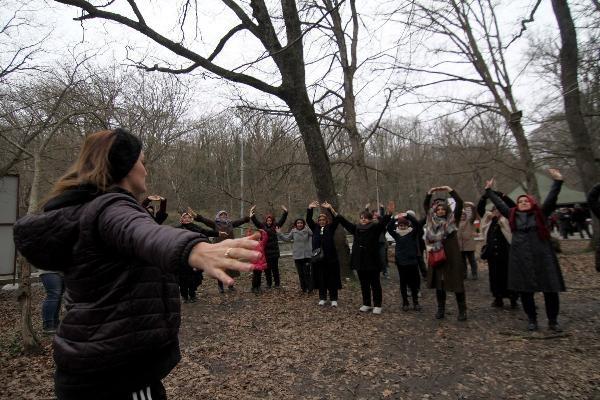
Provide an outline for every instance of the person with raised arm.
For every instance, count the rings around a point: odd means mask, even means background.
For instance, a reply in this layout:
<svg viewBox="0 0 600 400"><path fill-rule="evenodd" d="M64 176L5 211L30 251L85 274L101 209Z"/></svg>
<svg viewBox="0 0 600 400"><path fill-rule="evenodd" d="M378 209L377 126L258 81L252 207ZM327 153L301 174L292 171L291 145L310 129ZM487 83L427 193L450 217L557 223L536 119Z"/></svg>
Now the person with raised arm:
<svg viewBox="0 0 600 400"><path fill-rule="evenodd" d="M319 306L325 306L328 294L332 307L338 307L338 290L342 288L339 261L334 239L335 232L339 223L339 219L332 215L332 207L328 202L324 202L321 207L329 212L323 212L318 215L316 224L313 219L313 210L320 205L317 201L313 201L308 205L306 219L308 226L313 231L312 240L312 246L313 254L311 258L315 279L315 283L319 291Z"/></svg>
<svg viewBox="0 0 600 400"><path fill-rule="evenodd" d="M362 312L367 312L372 310L373 314L381 314L382 310L382 289L380 279L380 275L383 267L379 251L379 239L382 233L384 233L387 225L391 218L391 214L394 210L394 202L389 202L387 213L380 215L380 221L373 221L373 214L367 209L363 210L359 215L359 224L355 224L349 221L343 216L339 214L331 207L329 208L333 215L339 219L341 225L350 233L354 236L351 259L351 267L356 270L360 281L363 303L359 310Z"/></svg>
<svg viewBox="0 0 600 400"><path fill-rule="evenodd" d="M395 262L398 270L400 286L400 290L403 302L402 307L402 311L408 311L410 307L408 292L408 288L410 288L413 302L413 309L417 311L421 310L418 296L420 287L419 262L420 243L419 232L422 232L420 223L411 213L405 212L397 215L388 222L387 229L388 233L395 239Z"/></svg>
<svg viewBox="0 0 600 400"><path fill-rule="evenodd" d="M219 232L219 236L215 240L215 244L227 239L234 239L235 237L234 228L241 226L245 223L249 222L250 218L248 216L235 220L231 220L227 211L225 210L221 210L216 213L214 221L205 217L188 207L188 213L192 216L194 220L200 222L209 227ZM231 270L226 272L233 278L240 276L239 275L239 271ZM224 293L224 287L223 282L217 280L219 292L222 294ZM233 284L227 288L231 291L236 290Z"/></svg>
<svg viewBox="0 0 600 400"><path fill-rule="evenodd" d="M516 309L518 306L517 302L518 294L508 289L508 265L510 246L512 235L508 219L503 216L494 205L490 211L486 211L486 205L488 197L485 192L478 202L477 209L480 216L480 228L484 241L481 250L481 258L487 262L488 266L489 284L490 290L494 299L492 303L492 307L502 308L504 305L504 297L510 300L511 309ZM517 205L507 196L499 191L495 193L510 207Z"/></svg>
<svg viewBox="0 0 600 400"><path fill-rule="evenodd" d="M477 231L475 224L477 217L474 204L470 202L464 202L463 210L458 227L458 233L459 245L464 262L464 270L463 274L465 279L468 277L467 268L467 264L470 264L471 270L471 279L476 280L478 279L478 268L477 261L475 256Z"/></svg>
<svg viewBox="0 0 600 400"><path fill-rule="evenodd" d="M435 317L439 319L445 318L446 304L446 293L450 291L455 293L458 310L457 320L464 322L467 318L467 309L463 275L463 261L457 237L458 231L457 222L462 214L463 202L458 193L448 186L430 188L423 203L426 215L425 237L426 243L430 249L428 253L428 287L436 290L437 310ZM446 199L442 198L437 199L432 203L433 194L439 192L447 192L456 204L453 211Z"/></svg>
<svg viewBox="0 0 600 400"><path fill-rule="evenodd" d="M558 169L549 169L548 171L554 181L544 202L540 207L534 196L527 194L520 195L517 199L515 207L510 207L492 190L494 183L494 178L486 181L485 188L486 194L503 216L508 219L512 235L508 268L508 288L520 294L524 311L528 318L528 330L533 331L538 329L537 314L534 296L536 292L543 292L549 329L556 332L562 331L557 319L559 312L559 292L566 290L562 272L556 255L550 239L550 234L547 224L547 219L555 209L558 196L562 187L563 177Z"/></svg>
<svg viewBox="0 0 600 400"><path fill-rule="evenodd" d="M311 263L312 249L312 231L307 226L305 220L301 218L297 218L294 222L293 227L288 233L283 233L280 227L276 227L278 238L287 242L292 242L292 254L297 271L299 280L300 288L303 293L312 293L314 285Z"/></svg>
<svg viewBox="0 0 600 400"><path fill-rule="evenodd" d="M159 225L163 223L168 217L168 213L166 211L167 205L167 201L164 197L157 195L150 195L145 198L142 202L142 206L146 209ZM159 210L155 212L155 207L150 203L159 201Z"/></svg>

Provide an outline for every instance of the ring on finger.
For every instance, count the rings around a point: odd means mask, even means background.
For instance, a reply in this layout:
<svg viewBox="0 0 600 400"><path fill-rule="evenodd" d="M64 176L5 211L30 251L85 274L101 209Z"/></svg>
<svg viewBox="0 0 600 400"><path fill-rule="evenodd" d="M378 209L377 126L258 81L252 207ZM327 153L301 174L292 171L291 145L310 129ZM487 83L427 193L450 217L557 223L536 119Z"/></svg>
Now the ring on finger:
<svg viewBox="0 0 600 400"><path fill-rule="evenodd" d="M227 249L224 254L226 258L233 258L230 255L230 253L233 248L231 248L231 247Z"/></svg>

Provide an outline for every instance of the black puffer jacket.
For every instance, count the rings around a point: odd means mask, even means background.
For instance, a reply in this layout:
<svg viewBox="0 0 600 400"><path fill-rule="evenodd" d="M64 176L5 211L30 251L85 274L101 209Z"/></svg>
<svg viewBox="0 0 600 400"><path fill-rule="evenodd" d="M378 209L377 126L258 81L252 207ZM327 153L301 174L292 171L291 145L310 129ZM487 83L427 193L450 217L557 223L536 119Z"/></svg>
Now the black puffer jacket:
<svg viewBox="0 0 600 400"><path fill-rule="evenodd" d="M180 300L175 274L182 264L186 265L192 246L207 239L200 234L157 224L128 192L96 193L87 186L76 190L66 192L49 202L43 214L24 216L14 226L14 237L18 249L34 266L47 270L63 271L65 279L65 301L67 310L54 339L54 357L57 367L57 392L68 391L69 386L90 387L109 382L116 385L133 387L165 377L179 360L178 331L180 323Z"/></svg>
<svg viewBox="0 0 600 400"><path fill-rule="evenodd" d="M367 224L354 224L345 219L340 213L337 217L345 229L354 236L351 259L351 267L359 271L382 271L382 266L381 259L379 255L379 238L382 232L385 232L386 227L391 218L391 214L384 215L380 221L374 221Z"/></svg>

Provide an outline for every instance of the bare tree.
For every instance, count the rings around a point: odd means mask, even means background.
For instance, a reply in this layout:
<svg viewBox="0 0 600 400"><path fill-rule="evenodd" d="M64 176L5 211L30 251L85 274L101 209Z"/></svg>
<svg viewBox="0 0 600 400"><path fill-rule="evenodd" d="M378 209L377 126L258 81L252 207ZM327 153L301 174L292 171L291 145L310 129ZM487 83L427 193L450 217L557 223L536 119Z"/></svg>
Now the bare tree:
<svg viewBox="0 0 600 400"><path fill-rule="evenodd" d="M303 34L300 17L294 0L280 0L281 15L273 16L263 0L250 0L249 5L251 14L245 10L243 5L233 0L222 0L223 4L239 18L239 24L231 28L215 46L211 54L202 55L185 46L183 41L170 39L153 29L145 19L135 0L128 1L135 20L119 13L108 11L112 3L97 5L85 0L54 0L58 2L82 9L82 15L75 19L81 21L100 19L114 21L140 33L155 43L190 62L188 68L174 69L167 66L146 66L147 71L159 71L177 74L190 72L196 69L201 68L229 81L246 85L276 97L281 100L288 106L298 125L306 149L311 171L312 179L320 199L327 199L337 204L337 197L328 157L315 110L310 100L306 86L303 44ZM272 59L280 75L280 84L276 86L249 74L222 67L216 63L215 59L230 39L241 31L247 31L262 44L266 57ZM286 45L282 44L274 23L274 18L281 18L284 26Z"/></svg>
<svg viewBox="0 0 600 400"><path fill-rule="evenodd" d="M493 2L489 0L475 2L463 0L454 0L446 1L436 0L429 2L413 0L391 13L391 17L398 18L406 26L407 38L419 40L418 46L427 40L427 59L422 67L410 61L397 60L395 68L402 71L421 74L427 77L426 81L404 87L407 91L412 93L432 86L454 84L462 85L451 96L440 96L437 92L435 98L426 98L423 103L452 105L456 108L451 113L475 108L482 112L493 112L501 116L510 129L515 139L521 163L521 172L525 178L527 189L530 193L539 194L535 177L535 166L522 123L522 114L513 92L513 85L505 55L509 45L505 45ZM464 65L470 66L475 74L459 70ZM466 91L465 87L475 88L479 94ZM469 93L464 98L455 93Z"/></svg>

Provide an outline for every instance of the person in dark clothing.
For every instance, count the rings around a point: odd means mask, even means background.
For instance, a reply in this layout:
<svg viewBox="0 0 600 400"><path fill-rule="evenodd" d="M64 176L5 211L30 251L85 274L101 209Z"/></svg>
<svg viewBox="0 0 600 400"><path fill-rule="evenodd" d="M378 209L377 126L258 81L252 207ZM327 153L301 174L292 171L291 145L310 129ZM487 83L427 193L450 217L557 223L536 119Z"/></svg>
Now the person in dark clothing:
<svg viewBox="0 0 600 400"><path fill-rule="evenodd" d="M600 184L596 184L590 191L587 196L587 202L590 209L595 216L600 219ZM597 240L596 243L595 264L597 272L600 272L600 241Z"/></svg>
<svg viewBox="0 0 600 400"><path fill-rule="evenodd" d="M486 204L489 197L484 193L480 199L477 208L478 213L480 216L480 227L484 240L481 257L487 261L489 274L489 282L490 290L494 298L492 307L502 308L504 304L503 298L509 298L512 309L516 309L517 305L518 293L508 290L508 265L510 246L512 235L508 219L502 216L495 206L490 211L486 211ZM511 208L516 205L509 197L500 192L495 193Z"/></svg>
<svg viewBox="0 0 600 400"><path fill-rule="evenodd" d="M581 239L584 239L583 231L587 234L588 239L590 239L591 235L588 228L587 219L589 216L589 212L580 205L576 203L571 214L571 219L574 226L574 230L580 234Z"/></svg>
<svg viewBox="0 0 600 400"><path fill-rule="evenodd" d="M359 224L353 224L335 211L328 203L324 203L324 207L329 209L333 215L339 219L341 225L350 233L354 236L352 248L351 263L352 268L356 270L360 281L363 303L359 310L363 312L371 311L375 314L381 314L382 310L382 291L380 277L382 268L381 259L379 253L379 238L382 232L385 232L386 227L391 218L391 213L395 210L392 202L388 207L388 214L382 215L380 221L373 221L373 214L369 211L365 210L360 213L359 218ZM371 292L373 296L373 302L371 299Z"/></svg>
<svg viewBox="0 0 600 400"><path fill-rule="evenodd" d="M256 227L263 230L267 233L268 237L266 248L267 269L265 271L266 284L268 289L272 289L273 283L275 288L280 288L280 282L279 263L280 253L277 232L277 227L281 227L287 219L288 211L286 207L282 205L281 208L283 212L276 224L273 215L269 214L266 217L264 223L260 222L255 215L256 206L255 205L250 208L250 218ZM253 274L252 287L252 291L256 293L260 291L261 283L262 271L255 270Z"/></svg>
<svg viewBox="0 0 600 400"><path fill-rule="evenodd" d="M446 292L450 291L455 293L458 309L458 321L465 321L467 317L466 297L464 288L463 261L459 246L457 234L458 230L457 223L462 213L463 207L463 201L455 191L447 186L431 188L428 192L424 202L424 208L427 216L425 229L426 241L431 248L428 252L428 287L436 290L437 307L436 318L441 320L445 315ZM437 192L448 192L455 202L455 207L453 212L445 199L439 199L432 203L432 195ZM443 254L440 261L435 266L432 261L437 252Z"/></svg>
<svg viewBox="0 0 600 400"><path fill-rule="evenodd" d="M395 260L399 275L400 286L400 290L403 301L402 307L403 311L408 311L410 306L407 289L410 288L413 302L413 309L417 311L421 310L419 303L418 296L420 287L419 264L418 256L420 247L419 246L419 223L413 215L408 213L400 213L387 224L387 230L395 241Z"/></svg>
<svg viewBox="0 0 600 400"><path fill-rule="evenodd" d="M203 275L201 270L194 269L188 265L181 265L179 271L178 282L181 296L183 299L184 303L194 303L196 300L196 292L203 279ZM176 228L184 229L202 234L207 237L218 237L220 233L214 230L205 229L193 223L193 217L187 212L181 213L180 223Z"/></svg>
<svg viewBox="0 0 600 400"><path fill-rule="evenodd" d="M566 207L564 207L558 210L558 221L560 233L562 238L566 240L572 233L573 228L572 226L571 211Z"/></svg>
<svg viewBox="0 0 600 400"><path fill-rule="evenodd" d="M560 266L550 239L550 234L546 222L548 216L554 211L563 181L562 175L555 169L548 169L554 182L541 208L534 197L529 195L522 195L518 197L516 207L509 208L503 200L491 189L494 183L493 178L485 183L486 194L504 217L508 218L512 234L512 238L509 256L508 285L509 289L520 293L522 302L523 308L528 317L528 330L532 331L538 329L536 308L534 298L535 292L543 292L544 296L549 329L553 331L562 331L557 320L559 309L559 292L566 290Z"/></svg>
<svg viewBox="0 0 600 400"><path fill-rule="evenodd" d="M142 206L146 209L160 226L168 217L168 213L166 211L167 204L167 200L160 196L156 195L152 195L145 198L142 203ZM150 203L154 201L159 201L159 209L156 213L154 206Z"/></svg>
<svg viewBox="0 0 600 400"><path fill-rule="evenodd" d="M200 222L209 227L219 232L219 236L215 240L215 244L227 239L234 239L235 237L234 228L238 227L250 221L250 217L244 217L233 221L229 219L229 214L224 210L220 210L216 213L214 221L197 213L192 209L188 207L188 213L190 213L195 221ZM233 278L238 277L239 275L239 271L231 270L226 272ZM222 281L217 280L219 292L222 294L224 293L224 286ZM230 291L234 291L235 287L232 285L228 287Z"/></svg>
<svg viewBox="0 0 600 400"><path fill-rule="evenodd" d="M178 338L180 320L180 299L175 276L181 264L188 265L229 284L233 281L224 271L230 269L247 272L252 270L252 262L260 257L256 237L211 244L200 234L157 224L136 199L146 191L144 159L140 139L121 128L93 133L86 137L77 160L55 186L40 214L29 214L19 219L13 228L16 247L30 263L45 270L62 271L64 275L66 312L53 339L53 354L56 370L54 375L56 396L59 400L104 399L118 400L135 398L140 394L155 400L167 399L161 380L177 365L181 357Z"/></svg>
<svg viewBox="0 0 600 400"><path fill-rule="evenodd" d="M313 219L313 210L320 205L317 201L313 201L308 205L306 219L307 224L313 233L312 240L313 259L317 248L322 255L321 260L313 260L313 272L315 277L315 285L319 292L319 306L325 306L328 293L332 308L338 306L338 290L342 288L339 262L334 239L335 232L339 223L339 218L332 215L327 202L323 203L322 207L330 212L319 214L316 225Z"/></svg>

